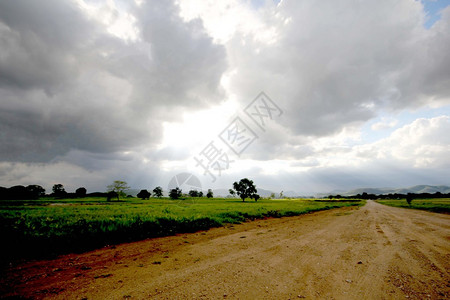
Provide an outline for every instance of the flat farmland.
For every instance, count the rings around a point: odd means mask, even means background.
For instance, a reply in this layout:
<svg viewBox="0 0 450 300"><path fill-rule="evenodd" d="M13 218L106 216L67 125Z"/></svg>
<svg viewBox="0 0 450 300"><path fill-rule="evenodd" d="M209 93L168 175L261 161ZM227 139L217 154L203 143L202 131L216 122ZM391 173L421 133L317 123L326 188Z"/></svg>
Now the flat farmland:
<svg viewBox="0 0 450 300"><path fill-rule="evenodd" d="M368 201L364 206L345 207L285 218L271 218L238 224L228 224L222 227L188 234L180 234L118 245L79 254L62 255L56 259L26 262L7 268L0 282L3 295L52 299L241 299L448 299L450 274L450 215L411 210L382 205L373 201Z"/></svg>
<svg viewBox="0 0 450 300"><path fill-rule="evenodd" d="M243 203L240 199L204 198L190 198L175 200L153 198L146 200L130 198L117 202L108 202L103 198L86 198L84 199L48 199L24 201L0 201L0 237L8 247L2 249L3 254L0 260L6 262L15 258L28 258L51 257L60 253L81 252L114 244L201 230L222 226L229 223L234 224L250 220L272 217L292 216L327 209L348 206L361 205L361 201L320 201L300 199L288 200L272 200L262 199L258 202L250 201Z"/></svg>
<svg viewBox="0 0 450 300"><path fill-rule="evenodd" d="M432 199L416 199L412 200L411 205L408 205L405 199L397 200L377 200L377 202L383 204L396 207L409 208L414 209L425 210L433 212L444 213L450 213L450 198L434 198Z"/></svg>

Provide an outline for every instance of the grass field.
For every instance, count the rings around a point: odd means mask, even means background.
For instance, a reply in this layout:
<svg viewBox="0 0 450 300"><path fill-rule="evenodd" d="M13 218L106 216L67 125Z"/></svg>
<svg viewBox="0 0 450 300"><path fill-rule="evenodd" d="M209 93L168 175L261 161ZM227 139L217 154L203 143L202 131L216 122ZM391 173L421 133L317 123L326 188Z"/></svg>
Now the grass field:
<svg viewBox="0 0 450 300"><path fill-rule="evenodd" d="M154 199L144 200L129 198L120 202L106 202L104 198L85 198L83 199L49 199L18 201L0 200L0 236L5 254L1 257L8 259L12 257L36 257L51 256L62 253L82 251L123 242L135 241L151 237L166 236L178 233L193 232L221 226L227 223L238 223L257 218L291 216L321 210L346 206L361 205L362 201L333 201L295 200L270 200L262 199L257 202L250 201L243 203L239 199L201 198L188 198L184 200Z"/></svg>
<svg viewBox="0 0 450 300"><path fill-rule="evenodd" d="M396 207L410 208L415 209L425 210L433 212L444 213L450 213L450 198L435 198L431 199L416 199L412 200L411 205L408 205L405 199L395 200L377 200L377 202L383 204Z"/></svg>

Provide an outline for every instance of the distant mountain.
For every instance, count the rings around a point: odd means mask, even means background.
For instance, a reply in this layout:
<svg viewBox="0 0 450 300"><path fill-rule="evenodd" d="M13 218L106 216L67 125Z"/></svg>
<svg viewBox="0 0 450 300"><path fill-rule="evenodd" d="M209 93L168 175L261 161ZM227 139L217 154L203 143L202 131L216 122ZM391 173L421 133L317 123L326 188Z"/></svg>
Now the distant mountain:
<svg viewBox="0 0 450 300"><path fill-rule="evenodd" d="M298 193L294 191L285 191L284 193L283 191L283 195L286 197L290 197L294 198L295 197L299 197L299 193ZM279 194L279 193L275 193L275 194L278 198Z"/></svg>
<svg viewBox="0 0 450 300"><path fill-rule="evenodd" d="M412 187L404 188L361 188L355 189L348 191L342 191L338 193L334 192L326 193L320 193L316 194L316 197L325 197L329 195L335 195L339 194L343 196L349 196L354 195L361 194L365 192L369 194L374 194L378 195L383 194L392 194L399 193L397 194L417 193L415 194L428 193L433 194L437 192L446 193L450 193L450 187L445 185L434 186L430 185L417 185Z"/></svg>
<svg viewBox="0 0 450 300"><path fill-rule="evenodd" d="M384 194L395 193L394 191L397 189L387 188L359 188L357 189L352 190L342 193L342 194L346 196L353 195L361 194L365 192L369 194Z"/></svg>
<svg viewBox="0 0 450 300"><path fill-rule="evenodd" d="M228 189L214 189L213 192L214 197L226 197L230 195Z"/></svg>

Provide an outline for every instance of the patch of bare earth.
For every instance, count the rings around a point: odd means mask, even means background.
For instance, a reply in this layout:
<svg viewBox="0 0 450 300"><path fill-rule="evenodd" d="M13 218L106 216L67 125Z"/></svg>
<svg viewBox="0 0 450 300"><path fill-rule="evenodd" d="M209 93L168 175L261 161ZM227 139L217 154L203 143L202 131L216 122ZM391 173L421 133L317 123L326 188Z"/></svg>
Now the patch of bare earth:
<svg viewBox="0 0 450 300"><path fill-rule="evenodd" d="M370 201L362 208L343 208L295 217L262 220L195 233L147 240L98 250L79 255L66 255L51 261L31 262L11 267L0 281L0 295L58 299L122 299L126 298L145 299L183 299L187 298L206 299L300 299L449 299L450 291L450 216L441 214L390 207Z"/></svg>

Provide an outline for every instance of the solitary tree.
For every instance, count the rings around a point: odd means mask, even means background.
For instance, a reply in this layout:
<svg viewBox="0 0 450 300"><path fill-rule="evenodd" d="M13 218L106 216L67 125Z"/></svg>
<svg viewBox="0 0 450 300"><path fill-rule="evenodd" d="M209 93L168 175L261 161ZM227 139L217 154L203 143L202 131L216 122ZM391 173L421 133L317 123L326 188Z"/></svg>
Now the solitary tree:
<svg viewBox="0 0 450 300"><path fill-rule="evenodd" d="M198 197L203 197L203 195L204 195L202 191L201 191L198 193Z"/></svg>
<svg viewBox="0 0 450 300"><path fill-rule="evenodd" d="M244 203L246 198L251 198L255 200L256 202L259 198L259 195L257 195L257 191L256 187L253 182L253 181L246 178L242 178L239 182L235 182L233 183L233 187L237 194L242 200Z"/></svg>
<svg viewBox="0 0 450 300"><path fill-rule="evenodd" d="M207 195L206 194L207 198L213 198L213 192L210 188L209 190L208 188Z"/></svg>
<svg viewBox="0 0 450 300"><path fill-rule="evenodd" d="M141 190L137 195L137 197L143 199L141 200L149 199L149 198L151 195L152 194L145 189Z"/></svg>
<svg viewBox="0 0 450 300"><path fill-rule="evenodd" d="M86 188L82 187L78 188L75 192L76 196L80 198L84 198L85 197L87 192Z"/></svg>
<svg viewBox="0 0 450 300"><path fill-rule="evenodd" d="M182 190L178 187L174 188L176 189L171 189L169 193L169 196L170 198L176 200L174 199L179 199L182 195Z"/></svg>
<svg viewBox="0 0 450 300"><path fill-rule="evenodd" d="M154 190L153 188L153 192L155 196L159 198L162 197L163 193L163 191L161 187L159 186L157 186Z"/></svg>
<svg viewBox="0 0 450 300"><path fill-rule="evenodd" d="M56 197L63 197L68 193L65 190L63 185L61 184L54 184L52 188L53 194Z"/></svg>
<svg viewBox="0 0 450 300"><path fill-rule="evenodd" d="M113 183L113 184L107 186L107 190L110 192L112 191L117 193L118 194L118 198L119 200L120 196L124 197L125 195L124 191L129 189L130 188L125 181L115 180Z"/></svg>

